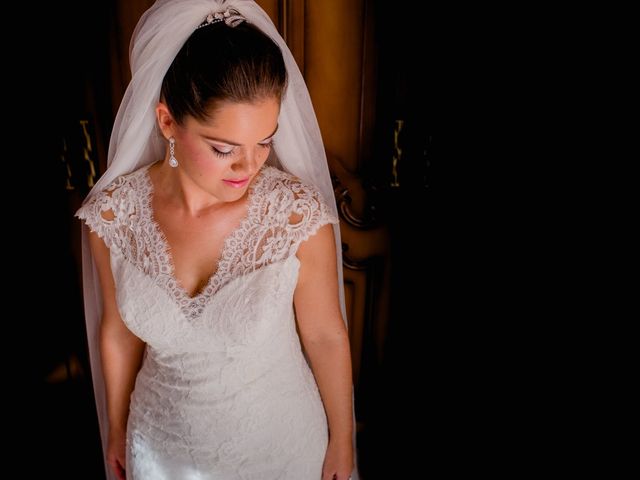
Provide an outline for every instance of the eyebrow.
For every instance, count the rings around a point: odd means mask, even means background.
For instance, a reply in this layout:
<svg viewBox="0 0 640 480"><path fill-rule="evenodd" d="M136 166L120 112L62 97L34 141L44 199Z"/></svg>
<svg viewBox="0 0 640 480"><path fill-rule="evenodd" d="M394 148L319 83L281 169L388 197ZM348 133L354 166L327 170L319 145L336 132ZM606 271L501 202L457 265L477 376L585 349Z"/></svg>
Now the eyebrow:
<svg viewBox="0 0 640 480"><path fill-rule="evenodd" d="M219 138L210 137L205 135L203 135L204 138L215 142L223 143L235 146L241 146L241 144L237 143L227 140ZM274 131L269 135L260 141L264 141L274 136L277 131L279 127L279 124L277 124Z"/></svg>

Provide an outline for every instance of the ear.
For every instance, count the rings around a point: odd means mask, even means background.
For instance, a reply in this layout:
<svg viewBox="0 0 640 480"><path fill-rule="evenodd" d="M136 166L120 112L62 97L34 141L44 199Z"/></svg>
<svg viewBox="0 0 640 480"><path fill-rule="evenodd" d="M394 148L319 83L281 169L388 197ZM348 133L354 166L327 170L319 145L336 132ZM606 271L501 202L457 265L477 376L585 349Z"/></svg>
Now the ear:
<svg viewBox="0 0 640 480"><path fill-rule="evenodd" d="M175 135L177 125L169 110L167 105L164 102L160 101L156 107L156 116L159 128L165 138L169 138Z"/></svg>

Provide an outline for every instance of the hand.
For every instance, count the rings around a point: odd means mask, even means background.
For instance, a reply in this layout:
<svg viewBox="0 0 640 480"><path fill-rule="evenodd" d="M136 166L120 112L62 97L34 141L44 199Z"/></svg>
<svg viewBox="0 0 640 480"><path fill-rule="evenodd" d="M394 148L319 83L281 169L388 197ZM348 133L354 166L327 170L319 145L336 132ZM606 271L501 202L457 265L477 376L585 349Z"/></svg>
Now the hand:
<svg viewBox="0 0 640 480"><path fill-rule="evenodd" d="M126 462L126 431L110 431L107 450L107 462L119 480L126 480L125 472Z"/></svg>
<svg viewBox="0 0 640 480"><path fill-rule="evenodd" d="M329 441L323 467L322 476L322 480L349 480L353 470L353 446L351 440L342 442L336 441Z"/></svg>

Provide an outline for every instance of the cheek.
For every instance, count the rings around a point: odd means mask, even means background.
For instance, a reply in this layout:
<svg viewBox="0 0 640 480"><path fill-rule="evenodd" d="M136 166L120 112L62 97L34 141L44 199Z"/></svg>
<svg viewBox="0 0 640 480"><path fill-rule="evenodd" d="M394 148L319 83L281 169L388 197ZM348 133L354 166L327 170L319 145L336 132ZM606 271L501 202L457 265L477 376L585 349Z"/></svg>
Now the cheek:
<svg viewBox="0 0 640 480"><path fill-rule="evenodd" d="M273 147L269 148L259 147L258 156L259 161L263 164L267 159Z"/></svg>
<svg viewBox="0 0 640 480"><path fill-rule="evenodd" d="M195 159L195 164L198 172L204 177L212 177L219 176L228 170L227 161L216 157L213 153L201 152Z"/></svg>
<svg viewBox="0 0 640 480"><path fill-rule="evenodd" d="M223 172L226 168L226 161L216 156L207 145L186 144L184 153L188 156L189 162L192 166L191 171L192 175L203 178L214 176Z"/></svg>

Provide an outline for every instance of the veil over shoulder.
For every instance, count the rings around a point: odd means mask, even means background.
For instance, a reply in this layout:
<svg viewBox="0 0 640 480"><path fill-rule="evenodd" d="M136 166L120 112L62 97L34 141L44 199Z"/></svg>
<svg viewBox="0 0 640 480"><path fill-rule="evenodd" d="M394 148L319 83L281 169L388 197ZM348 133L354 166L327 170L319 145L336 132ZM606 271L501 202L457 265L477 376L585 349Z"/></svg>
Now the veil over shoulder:
<svg viewBox="0 0 640 480"><path fill-rule="evenodd" d="M165 148L163 139L155 132L155 108L159 99L162 80L173 60L186 40L209 14L232 8L271 38L281 48L288 74L288 85L283 99L271 162L283 170L318 188L333 215L338 216L328 165L319 127L304 79L288 47L267 14L252 0L158 0L141 17L134 31L130 46L131 81L126 90L115 120L109 146L107 169L91 191L85 202L102 191L117 178L163 158ZM83 286L87 332L97 409L103 447L107 444L107 421L105 391L99 349L98 337L102 302L98 276L88 243L88 228L82 230ZM337 267L340 286L343 279L340 231L338 225L333 225L337 256ZM344 293L340 287L340 301L343 317L346 321ZM107 468L108 479L115 479L111 470ZM356 480L358 476L356 468L352 477Z"/></svg>

